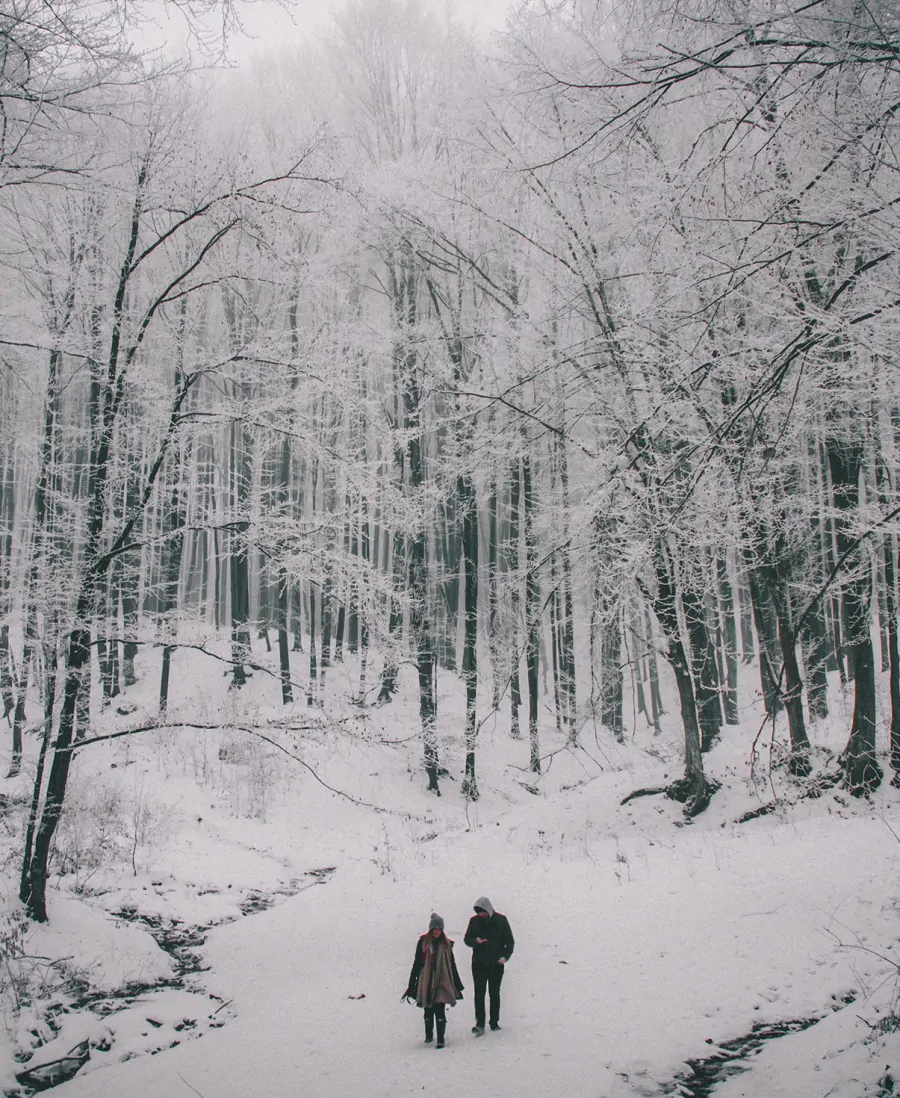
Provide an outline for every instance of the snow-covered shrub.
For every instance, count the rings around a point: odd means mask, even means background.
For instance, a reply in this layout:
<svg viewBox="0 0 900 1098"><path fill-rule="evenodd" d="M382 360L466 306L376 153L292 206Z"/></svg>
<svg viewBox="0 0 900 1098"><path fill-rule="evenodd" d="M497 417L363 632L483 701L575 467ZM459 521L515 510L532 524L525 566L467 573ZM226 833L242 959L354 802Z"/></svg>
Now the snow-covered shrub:
<svg viewBox="0 0 900 1098"><path fill-rule="evenodd" d="M129 866L133 874L152 868L153 851L164 836L166 823L164 811L149 799L142 780L132 782L119 778L77 775L57 830L51 865L59 876L74 876L75 891L83 890L92 876L103 867L118 863Z"/></svg>
<svg viewBox="0 0 900 1098"><path fill-rule="evenodd" d="M221 790L228 809L236 815L241 815L265 821L268 807L280 778L281 764L275 757L275 751L265 742L248 735L237 735L224 741L219 755L222 765L220 770Z"/></svg>
<svg viewBox="0 0 900 1098"><path fill-rule="evenodd" d="M25 1034L40 1042L50 1039L52 1032L48 1025L47 1003L62 992L83 984L83 973L73 966L70 960L39 955L42 951L29 952L27 939L32 926L20 907L0 903L0 1023L14 1043L22 1043Z"/></svg>
<svg viewBox="0 0 900 1098"><path fill-rule="evenodd" d="M6 1019L18 1012L29 997L27 986L24 981L21 963L25 924L24 915L12 910L0 909L0 978L0 1017Z"/></svg>
<svg viewBox="0 0 900 1098"><path fill-rule="evenodd" d="M130 860L132 871L135 876L141 871L149 871L153 870L154 852L168 834L168 814L160 807L152 803L146 794L143 780L131 790L126 802L125 818L127 842L130 848Z"/></svg>
<svg viewBox="0 0 900 1098"><path fill-rule="evenodd" d="M120 781L91 775L86 777L80 771L70 782L70 792L55 837L51 866L59 876L74 875L76 889L83 889L90 878L99 868L112 862L128 860L126 811Z"/></svg>

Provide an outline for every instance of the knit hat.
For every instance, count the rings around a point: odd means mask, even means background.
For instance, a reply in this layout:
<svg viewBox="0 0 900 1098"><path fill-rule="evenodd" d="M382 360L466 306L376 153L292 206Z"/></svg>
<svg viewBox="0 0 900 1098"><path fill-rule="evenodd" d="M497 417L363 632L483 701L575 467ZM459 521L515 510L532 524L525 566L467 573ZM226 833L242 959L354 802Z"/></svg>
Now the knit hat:
<svg viewBox="0 0 900 1098"><path fill-rule="evenodd" d="M444 920L438 913L432 913L430 918L429 927L428 926L429 931L435 929L444 929Z"/></svg>

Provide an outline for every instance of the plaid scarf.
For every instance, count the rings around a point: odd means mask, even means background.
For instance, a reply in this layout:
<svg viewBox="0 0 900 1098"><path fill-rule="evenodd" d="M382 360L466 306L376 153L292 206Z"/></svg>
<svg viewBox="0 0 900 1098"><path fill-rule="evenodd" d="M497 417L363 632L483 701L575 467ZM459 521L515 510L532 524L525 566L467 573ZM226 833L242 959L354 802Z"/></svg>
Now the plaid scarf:
<svg viewBox="0 0 900 1098"><path fill-rule="evenodd" d="M439 1003L454 1005L457 998L451 963L453 943L444 936L435 943L434 938L430 935L420 940L424 958L424 963L417 986L417 1005L424 1007L432 1007Z"/></svg>

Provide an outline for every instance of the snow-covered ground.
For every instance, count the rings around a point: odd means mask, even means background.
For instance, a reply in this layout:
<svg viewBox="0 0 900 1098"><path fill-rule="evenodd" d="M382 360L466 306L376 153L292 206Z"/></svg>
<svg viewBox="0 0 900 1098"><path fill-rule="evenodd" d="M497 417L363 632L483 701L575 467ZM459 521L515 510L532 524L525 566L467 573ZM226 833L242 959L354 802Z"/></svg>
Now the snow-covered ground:
<svg viewBox="0 0 900 1098"><path fill-rule="evenodd" d="M26 955L67 960L93 990L155 982L173 967L135 916L141 915L212 927L200 951L206 970L187 976L184 988L136 992L124 1011L59 1013L54 1044L38 1049L32 1063L52 1058L88 1039L92 1055L77 1077L59 1088L66 1098L140 1096L387 1098L451 1092L505 1098L596 1098L689 1093L687 1064L764 1024L822 1017L813 1027L771 1041L714 1091L721 1098L853 1098L894 1093L884 1078L900 1066L897 1008L900 917L900 793L885 784L869 804L833 790L741 824L737 818L777 795L791 800L793 787L776 768L771 783L750 784L748 763L757 708L708 755L708 772L723 784L706 813L687 825L676 803L655 795L619 804L634 788L660 785L681 772L675 711L659 738L643 728L623 746L585 725L578 750L566 749L549 722L543 733L546 769L535 790L526 743L510 741L504 718L485 722L477 747L481 800L467 805L458 794L463 754L460 687L450 675L441 678L440 731L447 777L439 800L424 790L413 682L385 709L355 709L343 700L355 692L351 663L332 670L324 715L300 702L283 711L275 681L258 673L243 692L229 694L219 666L182 654L169 728L92 746L78 759L72 792L79 800L60 839L70 870L50 892L50 926L28 930ZM446 1049L423 1044L422 1011L401 1002L417 938L433 909L445 916L467 992L449 1015ZM475 899L485 893L508 916L518 942L503 985L502 1031L474 1039L468 952L461 939ZM12 1053L53 1035L26 1008L0 1048L0 1086L14 1086ZM114 728L141 723L150 712L156 676L148 654L141 681L125 698L137 711L103 718ZM814 733L818 748L841 749L851 703L834 688L832 721ZM106 813L106 856L98 866L86 854ZM267 910L241 915L256 894L276 900ZM14 862L10 859L4 910L14 911ZM220 728L179 728L187 720Z"/></svg>

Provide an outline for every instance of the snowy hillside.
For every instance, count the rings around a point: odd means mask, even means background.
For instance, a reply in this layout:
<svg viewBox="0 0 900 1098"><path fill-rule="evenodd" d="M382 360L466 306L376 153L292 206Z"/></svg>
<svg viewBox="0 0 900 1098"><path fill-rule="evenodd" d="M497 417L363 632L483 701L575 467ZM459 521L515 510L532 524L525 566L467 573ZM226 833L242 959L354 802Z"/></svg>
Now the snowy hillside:
<svg viewBox="0 0 900 1098"><path fill-rule="evenodd" d="M686 824L680 806L660 795L619 802L636 788L660 785L680 771L677 724L620 745L584 726L579 749L569 750L544 728L547 764L537 784L527 770L527 744L511 745L504 727L485 724L478 742L482 799L469 805L457 794L463 747L457 728L464 695L453 677L441 678L439 732L448 779L441 799L426 792L411 689L386 708L358 709L345 704L350 666L334 668L324 711L271 707L272 683L259 673L242 693L228 692L219 666L194 652L179 664L180 695L169 716L173 727L91 745L77 756L76 804L59 840L70 870L52 883L49 926L27 931L25 954L66 960L97 995L92 1009L75 1009L72 989L57 990L56 1040L37 1051L29 1066L56 1058L87 1039L91 1058L60 1094L119 1098L122 1094L339 1098L350 1094L380 1098L455 1090L492 1096L598 1098L711 1092L691 1085L688 1062L726 1055L730 1043L767 1026L824 1019L810 1028L732 1053L746 1071L715 1087L715 1095L814 1098L890 1094L881 1081L900 1052L896 1018L900 794L885 784L868 804L832 790L741 824L738 817L792 790L779 771L756 789L748 783L748 757L756 727L747 722L710 753L707 771L723 784L706 813ZM401 1001L416 941L433 909L444 915L467 990L450 1013L445 1050L423 1043L422 1011ZM484 893L508 916L518 942L503 985L502 1031L474 1039L469 952L461 940L475 898ZM197 952L203 967L184 977L184 987L110 992L165 979L175 962L157 947L139 916L211 928ZM50 1037L44 1002L22 1012L0 1078L15 1095L13 1053ZM101 865L78 865L77 844L102 824L105 803L109 836ZM150 675L125 695L137 709L126 718L109 713L110 727L140 726ZM835 743L846 715L835 693ZM181 720L222 728L183 728Z"/></svg>

